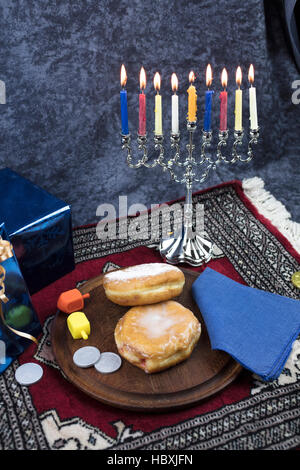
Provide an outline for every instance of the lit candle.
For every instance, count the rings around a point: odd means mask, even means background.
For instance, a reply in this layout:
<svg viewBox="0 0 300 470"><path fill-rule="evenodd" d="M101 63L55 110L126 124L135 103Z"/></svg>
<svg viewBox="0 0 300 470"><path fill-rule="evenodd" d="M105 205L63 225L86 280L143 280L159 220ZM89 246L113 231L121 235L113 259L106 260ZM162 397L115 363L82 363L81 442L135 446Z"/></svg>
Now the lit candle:
<svg viewBox="0 0 300 470"><path fill-rule="evenodd" d="M172 134L179 134L179 102L177 93L178 87L178 79L175 73L173 73L171 77L171 83L173 92L172 99L172 125L171 130Z"/></svg>
<svg viewBox="0 0 300 470"><path fill-rule="evenodd" d="M129 133L128 120L127 97L127 92L125 89L127 78L126 70L124 65L123 64L121 68L120 79L122 89L120 92L121 113L122 133L124 135L128 135Z"/></svg>
<svg viewBox="0 0 300 470"><path fill-rule="evenodd" d="M250 83L249 94L249 101L250 121L250 129L257 129L258 127L257 107L256 94L256 89L253 85L254 79L254 68L252 64L251 63L249 70L248 78Z"/></svg>
<svg viewBox="0 0 300 470"><path fill-rule="evenodd" d="M208 64L206 71L206 84L208 88L208 89L205 94L205 105L204 126L204 131L209 132L211 129L211 116L212 100L212 96L214 92L210 90L210 87L212 83L212 70L210 64Z"/></svg>
<svg viewBox="0 0 300 470"><path fill-rule="evenodd" d="M226 88L227 87L228 75L226 69L224 68L222 72L221 81L224 89L220 94L220 131L226 131L227 129L227 97L228 99Z"/></svg>
<svg viewBox="0 0 300 470"><path fill-rule="evenodd" d="M237 69L236 74L236 82L238 86L238 89L236 90L235 97L235 130L238 131L242 131L242 90L240 89L242 81L242 73L240 65Z"/></svg>
<svg viewBox="0 0 300 470"><path fill-rule="evenodd" d="M195 75L193 71L191 71L189 75L190 86L189 87L187 91L188 95L188 114L187 118L189 122L196 122L197 118L196 119L197 103L197 96L196 89L193 83L195 80Z"/></svg>
<svg viewBox="0 0 300 470"><path fill-rule="evenodd" d="M154 87L157 93L155 97L155 135L161 135L163 134L162 129L162 98L159 92L161 84L161 80L160 76L158 72L157 71L154 77Z"/></svg>
<svg viewBox="0 0 300 470"><path fill-rule="evenodd" d="M140 86L141 92L139 96L139 132L138 130L139 135L145 135L146 133L146 96L144 92L144 91L146 87L146 74L144 69L142 66L140 73Z"/></svg>

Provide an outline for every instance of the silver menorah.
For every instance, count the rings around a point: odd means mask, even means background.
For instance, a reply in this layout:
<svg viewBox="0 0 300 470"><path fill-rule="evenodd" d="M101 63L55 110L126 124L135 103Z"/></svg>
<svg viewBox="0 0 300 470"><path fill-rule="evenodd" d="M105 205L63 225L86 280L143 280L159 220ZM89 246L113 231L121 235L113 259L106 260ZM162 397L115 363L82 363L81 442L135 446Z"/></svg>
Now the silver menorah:
<svg viewBox="0 0 300 470"><path fill-rule="evenodd" d="M209 154L213 135L212 131L202 131L202 141L200 158L195 157L195 147L193 140L197 127L196 122L187 122L187 128L189 139L187 146L187 154L185 160L181 159L180 138L180 133L176 134L170 133L171 148L175 150L173 157L167 160L165 159L164 136L154 134L154 148L158 153L158 157L149 162L147 142L147 135L137 135L138 148L141 152L141 158L134 163L133 159L131 141L131 134L121 134L122 140L122 149L127 149L127 163L130 168L138 168L142 167L153 168L159 165L164 171L168 171L173 181L186 185L186 194L183 223L179 232L170 233L169 237L160 240L159 249L162 258L172 264L187 263L193 266L199 266L211 260L213 244L203 233L194 233L193 220L192 189L194 183L203 183L207 178L211 170L215 170L220 163L233 164L238 161L248 163L253 159L253 145L257 144L259 136L259 128L249 130L247 156L243 157L240 152L242 148L244 136L244 130L234 131L234 140L230 157L224 156L225 150L228 145L229 130L219 131L216 158L212 158ZM178 176L175 172L177 168L183 168L183 176Z"/></svg>

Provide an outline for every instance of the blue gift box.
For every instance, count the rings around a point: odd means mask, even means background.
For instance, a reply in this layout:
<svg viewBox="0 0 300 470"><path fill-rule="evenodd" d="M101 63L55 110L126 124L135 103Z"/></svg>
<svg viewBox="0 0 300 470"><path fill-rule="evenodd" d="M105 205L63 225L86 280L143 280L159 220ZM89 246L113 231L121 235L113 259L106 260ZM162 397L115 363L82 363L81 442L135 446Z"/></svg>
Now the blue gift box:
<svg viewBox="0 0 300 470"><path fill-rule="evenodd" d="M30 294L32 294L73 270L75 266L74 259L72 235L71 210L70 206L33 183L8 168L0 170L1 203L0 208L0 223L4 222L9 237L12 244L23 276L27 284Z"/></svg>

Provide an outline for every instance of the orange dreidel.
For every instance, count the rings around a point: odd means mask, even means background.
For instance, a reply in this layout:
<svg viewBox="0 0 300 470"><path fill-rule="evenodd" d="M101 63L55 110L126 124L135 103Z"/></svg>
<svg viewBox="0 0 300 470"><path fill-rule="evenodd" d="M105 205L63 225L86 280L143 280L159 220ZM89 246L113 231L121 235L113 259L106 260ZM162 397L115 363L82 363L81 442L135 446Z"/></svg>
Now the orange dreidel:
<svg viewBox="0 0 300 470"><path fill-rule="evenodd" d="M84 299L89 298L90 298L90 294L89 293L85 294L83 294L77 289L73 289L62 293L59 297L57 304L57 308L62 311L68 314L73 313L73 312L82 310L84 306Z"/></svg>

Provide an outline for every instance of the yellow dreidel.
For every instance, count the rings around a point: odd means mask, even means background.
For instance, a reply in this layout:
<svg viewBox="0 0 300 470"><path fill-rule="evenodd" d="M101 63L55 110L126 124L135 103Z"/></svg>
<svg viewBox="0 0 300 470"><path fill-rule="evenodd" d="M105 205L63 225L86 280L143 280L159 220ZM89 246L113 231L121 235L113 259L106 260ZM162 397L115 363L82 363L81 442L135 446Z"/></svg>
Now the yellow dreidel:
<svg viewBox="0 0 300 470"><path fill-rule="evenodd" d="M77 311L79 312L74 312L68 316L67 320L67 324L70 332L74 340L75 339L79 339L83 338L84 340L88 339L88 337L90 333L90 323L84 313Z"/></svg>

